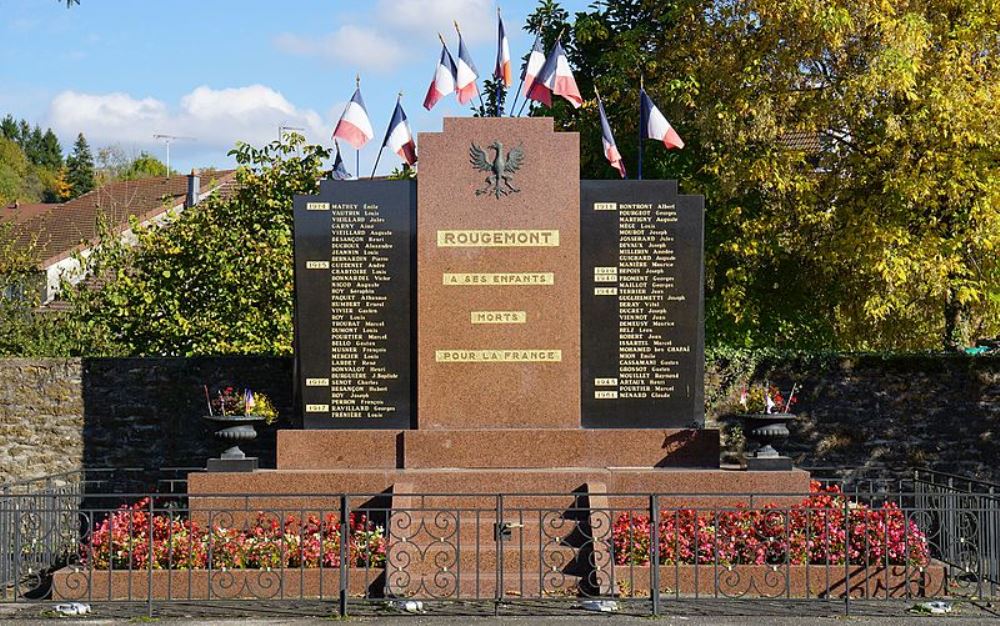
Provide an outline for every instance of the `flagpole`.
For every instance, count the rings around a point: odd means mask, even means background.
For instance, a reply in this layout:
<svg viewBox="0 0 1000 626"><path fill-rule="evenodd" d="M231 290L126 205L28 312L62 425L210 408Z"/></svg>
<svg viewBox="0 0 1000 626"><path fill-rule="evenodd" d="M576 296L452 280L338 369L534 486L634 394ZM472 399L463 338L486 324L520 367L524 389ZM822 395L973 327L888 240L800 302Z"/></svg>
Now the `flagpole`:
<svg viewBox="0 0 1000 626"><path fill-rule="evenodd" d="M644 79L642 74L640 74L640 114L639 137L639 149L638 164L637 179L642 180L643 155L644 149L644 143L645 127L646 123L644 119L644 109L642 99L644 92Z"/></svg>
<svg viewBox="0 0 1000 626"><path fill-rule="evenodd" d="M495 94L496 108L495 117L503 117L503 110L500 99L501 89L501 84L505 85L503 77L503 71L502 66L498 64L497 68L495 68L495 73L496 75L496 69L500 69L501 74L500 78L494 75L494 79L498 81L495 87ZM501 54L503 47L503 42L500 38L500 24L502 20L499 4L497 7L498 25L498 48L497 61L501 61Z"/></svg>
<svg viewBox="0 0 1000 626"><path fill-rule="evenodd" d="M371 174L370 179L373 179L380 159L380 157L384 149L384 142L381 148L380 146L380 149Z"/></svg>
<svg viewBox="0 0 1000 626"><path fill-rule="evenodd" d="M360 148L356 148L356 178L360 181ZM358 90L360 85L360 75L358 72L356 75L356 90Z"/></svg>
<svg viewBox="0 0 1000 626"><path fill-rule="evenodd" d="M510 117L514 117L514 110L516 109L517 101L520 95L521 90L523 86L524 76L522 75L519 82L518 88L515 94L515 99L511 105L511 110Z"/></svg>
<svg viewBox="0 0 1000 626"><path fill-rule="evenodd" d="M381 146L379 151L371 174L370 179L373 179L382 153L386 144L386 140L384 140ZM399 91L397 98L397 108L399 105L403 92ZM390 120L390 127L387 131L386 139L388 139L388 135L392 130L392 125L393 117Z"/></svg>

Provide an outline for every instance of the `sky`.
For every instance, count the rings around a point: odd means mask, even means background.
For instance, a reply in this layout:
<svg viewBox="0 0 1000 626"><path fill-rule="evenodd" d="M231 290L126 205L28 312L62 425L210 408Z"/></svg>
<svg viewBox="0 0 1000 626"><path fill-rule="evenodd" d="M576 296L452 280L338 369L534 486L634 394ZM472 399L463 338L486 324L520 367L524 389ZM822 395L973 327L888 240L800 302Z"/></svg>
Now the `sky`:
<svg viewBox="0 0 1000 626"><path fill-rule="evenodd" d="M145 149L165 161L166 149L152 134L184 136L170 146L171 167L182 172L194 167L226 167L235 164L226 154L239 140L258 145L277 139L279 126L299 127L309 142L331 146L331 132L353 90L355 74L361 74L361 89L377 137L360 152L362 174L370 174L399 90L403 90L403 105L414 133L441 130L441 117L471 115L451 96L428 112L421 106L441 49L436 33L442 33L457 58L457 37L451 20L457 20L482 78L491 74L495 62L497 1L479 0L85 0L70 9L60 0L0 0L0 112L54 129L67 151L78 133L82 131L94 149L117 143L130 155ZM531 47L532 38L522 27L538 0L505 0L501 5L517 76L521 57ZM377 171L385 174L400 164L398 157L386 152ZM562 0L561 5L571 13L586 9L592 0ZM353 174L355 157L349 145L343 156Z"/></svg>

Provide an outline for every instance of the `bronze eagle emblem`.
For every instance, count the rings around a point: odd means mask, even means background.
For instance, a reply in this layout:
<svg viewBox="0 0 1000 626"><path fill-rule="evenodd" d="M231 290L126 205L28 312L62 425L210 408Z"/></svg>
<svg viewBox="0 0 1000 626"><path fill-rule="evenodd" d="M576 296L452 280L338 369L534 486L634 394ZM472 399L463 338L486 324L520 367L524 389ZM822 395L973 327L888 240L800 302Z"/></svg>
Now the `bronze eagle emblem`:
<svg viewBox="0 0 1000 626"><path fill-rule="evenodd" d="M511 184L511 176L521 167L524 159L524 152L521 146L515 147L505 154L503 144L495 139L487 148L495 150L495 157L491 160L484 149L478 146L473 142L470 148L470 162L476 170L490 172L485 181L485 186L475 191L476 195L492 194L498 199L511 193L516 193L520 191Z"/></svg>

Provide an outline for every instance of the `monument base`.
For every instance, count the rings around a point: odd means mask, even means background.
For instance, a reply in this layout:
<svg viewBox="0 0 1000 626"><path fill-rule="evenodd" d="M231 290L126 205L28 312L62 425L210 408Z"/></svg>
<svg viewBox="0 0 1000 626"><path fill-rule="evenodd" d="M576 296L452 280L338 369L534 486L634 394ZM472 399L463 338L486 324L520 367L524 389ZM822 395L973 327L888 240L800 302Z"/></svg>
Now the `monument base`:
<svg viewBox="0 0 1000 626"><path fill-rule="evenodd" d="M241 458L212 458L207 460L206 467L207 472L228 472L232 473L239 472L252 472L257 470L259 466L257 457L245 457Z"/></svg>
<svg viewBox="0 0 1000 626"><path fill-rule="evenodd" d="M793 463L790 458L782 456L757 457L753 456L746 459L746 468L750 471L787 471L793 469Z"/></svg>

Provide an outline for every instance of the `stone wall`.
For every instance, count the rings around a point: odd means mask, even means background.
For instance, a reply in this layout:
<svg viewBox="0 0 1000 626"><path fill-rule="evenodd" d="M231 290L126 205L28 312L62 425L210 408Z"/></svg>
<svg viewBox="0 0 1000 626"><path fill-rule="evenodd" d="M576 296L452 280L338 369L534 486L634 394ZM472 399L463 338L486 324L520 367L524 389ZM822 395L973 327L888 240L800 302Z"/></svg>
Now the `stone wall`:
<svg viewBox="0 0 1000 626"><path fill-rule="evenodd" d="M57 359L0 359L0 483L86 467L203 467L206 457L217 455L222 447L211 438L211 425L199 418L205 411L202 384L248 386L272 396L283 416L291 415L292 361L287 358L243 357L205 357L199 358ZM912 356L885 358L866 356L771 360L742 373L711 363L706 372L709 425L714 427L735 405L739 389L747 379L772 381L786 391L794 380L804 387L796 411L800 417L785 448L801 466L921 465L1000 481L1000 357ZM276 428L292 426L284 418L277 425L259 427L260 438L242 449L261 458L264 467L274 466ZM738 437L729 453L738 453Z"/></svg>
<svg viewBox="0 0 1000 626"><path fill-rule="evenodd" d="M791 425L792 435L783 448L801 466L821 467L868 466L882 465L896 468L922 466L1000 482L1000 357L973 357L957 355L919 355L886 357L874 355L774 359L760 363L747 374L726 377L719 363L707 368L706 396L712 400L708 413L709 425L722 425L724 416L736 410L740 387L748 381L777 384L786 396L794 381L803 387L794 411L800 419ZM741 445L737 437L727 442L729 453L737 453Z"/></svg>
<svg viewBox="0 0 1000 626"><path fill-rule="evenodd" d="M235 357L210 357L202 358L46 359L0 359L0 482L82 468L163 467L203 467L208 456L216 456L223 447L211 437L212 425L200 417L206 412L203 385L249 387L273 398L281 415L291 415L292 360L285 358ZM259 456L263 465L274 467L275 431L285 420L273 426L260 426L258 440L240 447L249 455Z"/></svg>

